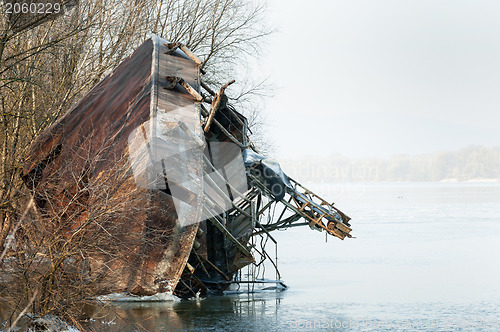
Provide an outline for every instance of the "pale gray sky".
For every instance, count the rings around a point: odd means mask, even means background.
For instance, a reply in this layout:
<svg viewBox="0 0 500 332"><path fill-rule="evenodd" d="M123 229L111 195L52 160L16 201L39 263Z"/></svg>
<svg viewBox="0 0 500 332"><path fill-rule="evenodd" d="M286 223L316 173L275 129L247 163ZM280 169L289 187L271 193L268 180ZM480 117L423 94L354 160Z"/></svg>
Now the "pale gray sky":
<svg viewBox="0 0 500 332"><path fill-rule="evenodd" d="M297 153L302 156L335 153L354 157L375 156L389 157L399 153L414 154L462 148L474 144L489 146L500 145L500 15L500 1L462 0L269 0L268 22L278 30L271 38L267 52L262 61L262 70L278 87L274 97L268 101L265 111L271 123L267 133L275 142L277 158L288 158Z"/></svg>

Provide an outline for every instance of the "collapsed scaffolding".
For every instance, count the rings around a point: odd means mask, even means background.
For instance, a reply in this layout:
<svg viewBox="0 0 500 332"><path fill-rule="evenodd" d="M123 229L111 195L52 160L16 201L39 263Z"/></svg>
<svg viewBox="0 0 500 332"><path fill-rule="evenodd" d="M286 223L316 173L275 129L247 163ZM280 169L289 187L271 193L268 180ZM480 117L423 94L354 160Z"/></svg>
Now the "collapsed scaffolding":
<svg viewBox="0 0 500 332"><path fill-rule="evenodd" d="M209 195L205 195L204 213L210 222L225 238L226 258L235 256L238 261L236 273L226 273L208 258L201 258L197 251L198 246L196 240L191 254L192 258L187 265L181 281L184 291L196 296L196 288L206 289L213 281L205 265L209 266L223 279L216 282L221 290L231 284L247 284L247 290L254 284L265 284L270 283L286 288L278 269L277 260L277 241L269 232L300 226L307 226L342 240L346 237L351 238L350 218L330 203L285 174L279 164L260 154L249 138L246 118L236 111L229 103L225 91L234 80L221 87L217 93L200 78L201 91L189 85L181 77L165 77L171 84L167 89L174 89L178 83L200 105L201 125L209 142L210 128L215 127L218 132L217 141L228 141L238 146L243 157L249 190L241 192L232 185L225 172L216 166L210 154L204 154L204 165L205 173L209 172L216 177L207 177L208 184L231 205L230 208L218 206L216 200L211 200ZM201 61L181 43L168 43L164 45L171 50L167 53L172 54L176 49L180 49L200 67ZM267 259L275 270L275 280L266 279L255 270L261 268ZM274 245L275 251L274 259L266 250L266 245L270 239ZM243 277L241 268L247 265L247 274ZM284 206L279 214L275 213L278 205ZM261 257L257 262L253 257L256 253ZM196 269L204 271L195 276ZM224 213L217 213L222 209Z"/></svg>

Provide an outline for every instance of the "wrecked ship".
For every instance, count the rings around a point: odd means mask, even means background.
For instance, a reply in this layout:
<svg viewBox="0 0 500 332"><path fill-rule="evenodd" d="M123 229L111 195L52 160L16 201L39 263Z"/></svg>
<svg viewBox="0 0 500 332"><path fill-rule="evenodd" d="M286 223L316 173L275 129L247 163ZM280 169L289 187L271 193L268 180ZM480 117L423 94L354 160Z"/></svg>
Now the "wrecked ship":
<svg viewBox="0 0 500 332"><path fill-rule="evenodd" d="M231 82L219 89L213 89L204 82L201 61L181 43L171 43L153 35L79 101L77 105L41 134L31 147L21 174L25 185L30 189L37 207L45 215L58 219L54 230L69 242L87 226L101 220L94 232L106 232L109 237L81 255L85 263L85 272L93 282L99 294L119 293L140 296L152 296L156 294L175 294L179 296L192 296L212 290L225 290L230 284L259 281L241 278L242 267L256 263L256 255L275 263L264 247L258 250L256 238L261 237L276 242L270 233L275 230L306 225L341 239L351 237L350 218L334 206L286 175L277 163L261 155L249 140L247 119L230 105L224 92Z"/></svg>

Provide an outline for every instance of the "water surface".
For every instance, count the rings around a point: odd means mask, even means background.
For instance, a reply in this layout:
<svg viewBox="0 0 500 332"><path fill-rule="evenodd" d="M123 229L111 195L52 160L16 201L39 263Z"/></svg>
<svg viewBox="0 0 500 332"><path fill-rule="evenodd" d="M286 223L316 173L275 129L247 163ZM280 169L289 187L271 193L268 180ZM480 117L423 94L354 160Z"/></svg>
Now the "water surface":
<svg viewBox="0 0 500 332"><path fill-rule="evenodd" d="M284 331L292 330L333 331L500 331L500 185L493 183L424 183L419 184L343 184L337 185L309 184L310 189L319 192L352 217L353 234L356 238L343 241L330 237L325 243L325 234L305 228L297 228L272 233L279 242L279 266L281 274L289 289L283 292L269 291L248 294L244 286L241 293L210 297L197 301L181 301L169 303L131 304L110 305L91 322L94 327L106 331L140 330L157 331ZM268 278L274 278L274 274L268 269Z"/></svg>

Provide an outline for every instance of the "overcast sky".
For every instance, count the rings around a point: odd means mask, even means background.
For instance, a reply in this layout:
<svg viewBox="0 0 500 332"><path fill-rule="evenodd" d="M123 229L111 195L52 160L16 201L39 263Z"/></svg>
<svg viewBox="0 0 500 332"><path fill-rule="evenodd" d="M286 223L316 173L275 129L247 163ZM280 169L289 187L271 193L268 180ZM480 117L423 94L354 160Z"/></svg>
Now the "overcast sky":
<svg viewBox="0 0 500 332"><path fill-rule="evenodd" d="M415 154L463 148L472 144L490 146L500 145L500 1L471 0L467 1L453 0L269 0L268 22L278 30L270 39L268 50L262 60L262 69L277 86L275 96L268 101L265 111L270 121L268 132L276 147L276 158L338 153L353 157L377 156L388 157L397 154Z"/></svg>

